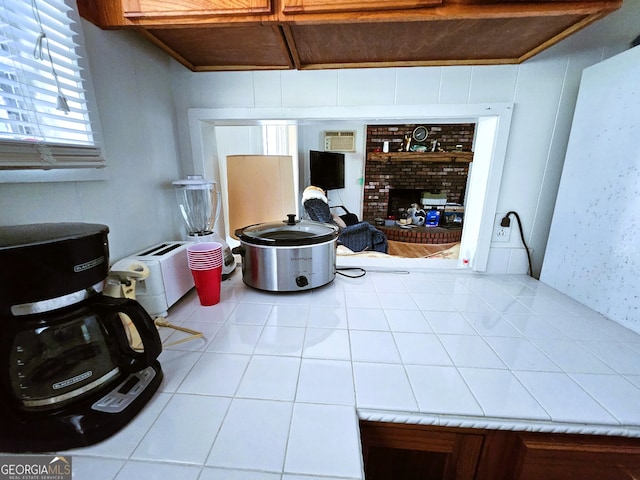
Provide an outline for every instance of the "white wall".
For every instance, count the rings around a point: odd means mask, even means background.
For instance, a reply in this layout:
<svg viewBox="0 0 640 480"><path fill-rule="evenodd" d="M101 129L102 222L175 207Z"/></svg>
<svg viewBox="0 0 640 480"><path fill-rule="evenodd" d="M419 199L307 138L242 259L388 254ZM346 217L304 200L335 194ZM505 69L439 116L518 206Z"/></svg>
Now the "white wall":
<svg viewBox="0 0 640 480"><path fill-rule="evenodd" d="M298 150L301 168L301 191L310 184L309 150L324 150L324 130L345 131L356 131L356 152L345 152L345 188L328 191L328 196L331 206L343 205L351 212L362 218L362 213L364 166L366 135L366 130L363 124L346 122L335 123L327 122L320 124L310 124L299 126L299 146ZM345 213L338 209L335 213L340 214Z"/></svg>
<svg viewBox="0 0 640 480"><path fill-rule="evenodd" d="M621 10L519 66L444 67L311 71L272 71L205 73L192 73L131 32L101 30L83 21L83 25L104 137L105 152L110 166L110 181L37 184L0 184L0 223L4 225L39 222L72 221L102 222L110 226L111 259L116 259L161 241L179 238L181 227L170 182L190 172L191 150L186 110L193 107L302 107L372 105L384 110L385 106L435 103L515 102L504 181L499 193L499 211L517 210L522 217L527 240L534 249L534 271L540 270L582 69L625 49L638 32L640 21L640 0L626 0ZM489 265L496 271L512 269L512 249L494 245Z"/></svg>
<svg viewBox="0 0 640 480"><path fill-rule="evenodd" d="M640 268L640 245L637 234L640 224L640 150L637 145L640 128L640 46L585 70L582 81L567 153L552 223L546 255L540 279L562 292L610 318L640 333L640 297L638 293L637 281Z"/></svg>
<svg viewBox="0 0 640 480"><path fill-rule="evenodd" d="M175 198L171 181L180 177L176 138L177 134L175 114L169 71L170 59L163 53L131 33L104 31L83 21L85 40L104 137L104 152L108 163L110 180L100 181L0 185L0 223L4 225L52 222L82 222L101 223L109 226L110 257L113 261L164 240L179 239L179 221Z"/></svg>
<svg viewBox="0 0 640 480"><path fill-rule="evenodd" d="M191 73L176 64L173 69L182 156L187 163L190 153L187 110L194 107L209 108L318 107L368 105L378 106L382 112L386 105L437 104L470 104L500 102L514 102L515 106L502 186L499 193L498 210L501 214L514 209L522 217L526 241L533 250L534 274L538 275L542 262L580 78L582 69L624 49L637 34L640 23L640 0L626 0L623 10L615 13L521 65L329 70L311 71L270 71ZM495 272L512 272L527 269L516 228L508 244L492 244L488 270Z"/></svg>

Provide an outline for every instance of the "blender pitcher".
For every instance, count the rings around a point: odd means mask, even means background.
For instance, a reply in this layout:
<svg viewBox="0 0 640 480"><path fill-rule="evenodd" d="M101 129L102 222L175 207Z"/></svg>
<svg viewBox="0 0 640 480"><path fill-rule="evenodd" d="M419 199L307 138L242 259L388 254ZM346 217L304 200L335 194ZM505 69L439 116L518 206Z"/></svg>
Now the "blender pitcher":
<svg viewBox="0 0 640 480"><path fill-rule="evenodd" d="M215 182L206 180L200 175L190 175L185 179L172 182L174 186L179 209L187 230L187 240L198 242L217 242L223 245L223 263L222 272L223 278L228 277L235 269L236 263L230 248L224 240L214 232L216 222L220 213L220 193Z"/></svg>

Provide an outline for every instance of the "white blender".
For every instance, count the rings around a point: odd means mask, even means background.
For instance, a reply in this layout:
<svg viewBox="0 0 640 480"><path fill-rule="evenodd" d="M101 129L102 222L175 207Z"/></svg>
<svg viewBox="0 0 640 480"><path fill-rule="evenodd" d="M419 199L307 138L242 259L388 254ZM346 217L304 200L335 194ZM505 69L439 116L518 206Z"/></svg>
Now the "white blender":
<svg viewBox="0 0 640 480"><path fill-rule="evenodd" d="M215 182L206 180L200 175L189 175L186 179L173 181L179 208L187 227L187 240L195 242L217 242L222 244L224 260L222 271L222 278L225 279L232 274L236 266L236 262L229 246L221 237L213 231L220 212L220 193Z"/></svg>

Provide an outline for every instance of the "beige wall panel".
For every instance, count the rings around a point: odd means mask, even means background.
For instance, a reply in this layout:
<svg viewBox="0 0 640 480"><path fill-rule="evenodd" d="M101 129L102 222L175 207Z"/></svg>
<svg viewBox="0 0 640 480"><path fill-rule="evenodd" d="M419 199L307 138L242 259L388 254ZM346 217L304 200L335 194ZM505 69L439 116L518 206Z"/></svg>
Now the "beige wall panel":
<svg viewBox="0 0 640 480"><path fill-rule="evenodd" d="M253 224L286 219L287 214L296 212L296 202L294 184L294 175L293 160L291 156L245 155L232 155L227 157L228 207L229 212L230 236L236 239L235 230Z"/></svg>

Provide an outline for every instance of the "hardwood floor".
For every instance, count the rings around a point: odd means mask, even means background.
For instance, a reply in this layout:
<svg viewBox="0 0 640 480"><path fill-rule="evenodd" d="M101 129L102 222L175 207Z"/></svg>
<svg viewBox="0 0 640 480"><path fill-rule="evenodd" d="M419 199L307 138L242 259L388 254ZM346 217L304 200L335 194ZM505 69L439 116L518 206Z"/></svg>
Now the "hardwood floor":
<svg viewBox="0 0 640 480"><path fill-rule="evenodd" d="M455 259L459 258L460 243L436 244L419 244L395 241L388 240L388 254L372 251L353 252L342 245L337 246L337 256L349 256L354 255L368 257L387 257L392 256L406 258L423 258L446 259Z"/></svg>
<svg viewBox="0 0 640 480"><path fill-rule="evenodd" d="M388 240L389 250L389 255L398 256L406 258L436 258L457 259L459 256L459 251L460 243L438 244L419 244L394 241Z"/></svg>

